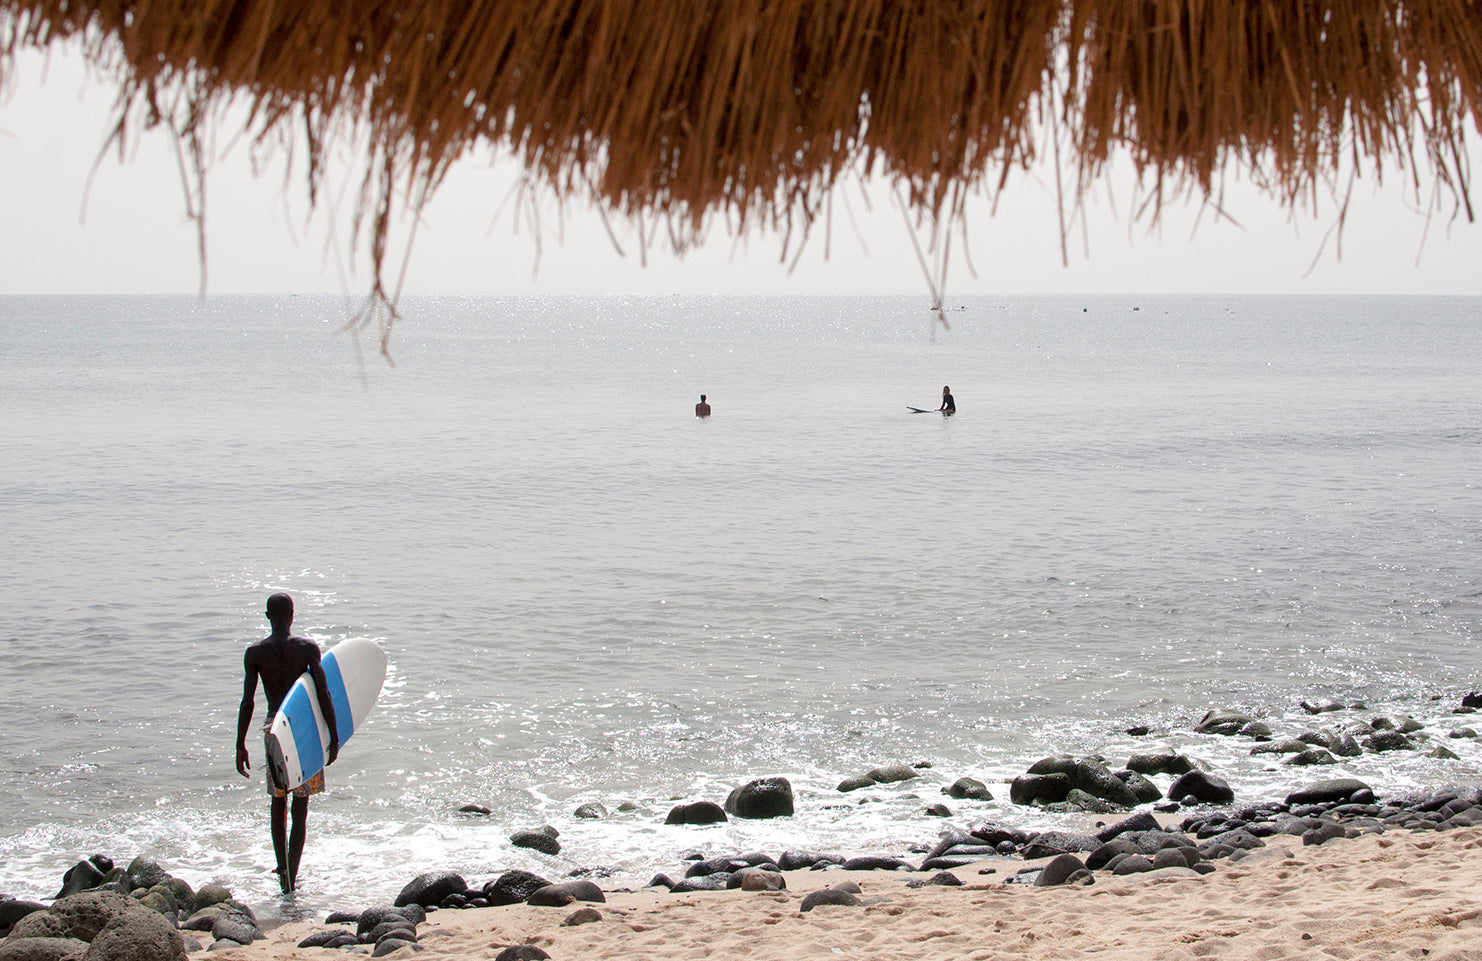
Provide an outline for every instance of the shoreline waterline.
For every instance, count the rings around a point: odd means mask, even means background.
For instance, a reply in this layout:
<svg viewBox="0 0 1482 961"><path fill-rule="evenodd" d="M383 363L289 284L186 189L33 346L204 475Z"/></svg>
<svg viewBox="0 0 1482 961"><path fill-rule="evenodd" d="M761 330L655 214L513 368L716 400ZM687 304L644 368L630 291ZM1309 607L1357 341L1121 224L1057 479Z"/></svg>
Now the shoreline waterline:
<svg viewBox="0 0 1482 961"><path fill-rule="evenodd" d="M1016 803L1009 798L1032 771L1056 758L1027 759L1010 779L980 782L992 799L953 799L947 788L960 779L978 780L971 772L918 761L904 780L870 783L861 770L843 781L864 781L864 788L818 783L818 773L788 788L796 796L793 816L755 819L734 816L712 825L664 824L666 812L700 800L720 806L739 785L697 781L695 792L628 806L615 798L588 800L605 808L599 818L579 817L572 806L559 816L540 819L535 810L495 812L470 799L449 800L434 827L411 830L374 821L354 822L362 809L326 793L311 802L309 838L297 896L287 901L278 896L267 840L266 803L255 791L243 830L255 836L256 845L244 858L211 847L226 834L179 824L185 846L118 848L117 842L81 846L71 861L53 856L46 867L36 864L28 887L13 873L5 879L5 890L28 899L46 898L70 863L95 853L143 855L177 867L189 884L225 883L267 920L301 917L334 909L353 891L388 903L412 876L431 870L458 872L474 879L518 869L549 877L588 876L631 889L680 864L695 851L710 857L749 851L819 850L845 858L871 856L917 859L943 836L966 835L982 824L1002 824L1027 834L1043 832L1084 833L1137 811L1152 812L1167 826L1211 806L1191 797L1182 808L1165 800L1180 781L1174 770L1206 771L1224 784L1227 772L1207 760L1217 746L1225 757L1264 758L1260 791L1236 771L1226 808L1253 807L1276 802L1310 782L1360 778L1381 798L1411 799L1449 787L1475 791L1476 777L1420 785L1390 784L1373 773L1392 769L1395 755L1409 755L1412 762L1443 749L1477 749L1475 734L1463 737L1471 710L1453 705L1424 722L1328 701L1321 713L1302 712L1306 724L1276 725L1235 712L1210 712L1204 720L1235 717L1239 724L1223 732L1135 730L1115 740L1118 749L1059 756L1064 761L1087 762L1126 777L1138 759L1177 758L1184 767L1148 773L1159 799L1130 806L1109 805L1100 810L1076 805ZM1337 749L1345 732L1361 753L1294 766L1297 738ZM553 855L513 844L516 832L553 830L560 850ZM1352 736L1404 731L1408 743L1400 748L1361 746ZM362 854L379 846L402 851L395 859L365 862ZM1469 770L1460 759L1453 770Z"/></svg>

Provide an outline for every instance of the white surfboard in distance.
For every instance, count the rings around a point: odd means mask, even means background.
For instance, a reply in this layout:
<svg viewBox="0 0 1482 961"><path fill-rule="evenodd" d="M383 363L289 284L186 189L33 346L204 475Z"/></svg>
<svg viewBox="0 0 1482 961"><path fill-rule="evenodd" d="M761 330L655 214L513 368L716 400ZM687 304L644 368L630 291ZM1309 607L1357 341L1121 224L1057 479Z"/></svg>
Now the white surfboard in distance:
<svg viewBox="0 0 1482 961"><path fill-rule="evenodd" d="M312 676L306 671L285 696L269 729L267 740L268 763L275 784L290 791L299 787L324 768L330 736L329 729L320 709ZM387 662L384 650L368 639L352 638L339 643L324 653L321 660L336 718L336 727L341 749L359 728L375 703L384 683Z"/></svg>

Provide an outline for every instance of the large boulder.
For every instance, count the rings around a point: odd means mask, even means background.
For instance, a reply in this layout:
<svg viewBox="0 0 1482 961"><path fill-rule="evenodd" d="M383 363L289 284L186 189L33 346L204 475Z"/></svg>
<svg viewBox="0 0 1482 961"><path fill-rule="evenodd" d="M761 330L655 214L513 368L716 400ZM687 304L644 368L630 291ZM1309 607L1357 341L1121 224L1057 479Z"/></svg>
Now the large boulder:
<svg viewBox="0 0 1482 961"><path fill-rule="evenodd" d="M1015 847L1024 843L1028 840L1029 834L1022 830L1010 827L995 822L987 821L972 827L969 832L970 835L986 844L997 847L1004 845Z"/></svg>
<svg viewBox="0 0 1482 961"><path fill-rule="evenodd" d="M216 941L231 941L238 944L247 945L262 937L261 932L253 922L239 915L226 915L216 919L209 932Z"/></svg>
<svg viewBox="0 0 1482 961"><path fill-rule="evenodd" d="M1139 804L1156 802L1163 798L1162 792L1150 778L1143 774L1129 770L1115 772L1131 792Z"/></svg>
<svg viewBox="0 0 1482 961"><path fill-rule="evenodd" d="M982 782L974 778L968 777L961 777L951 785L942 789L943 793L956 799L961 799L981 801L992 801L994 798L987 786Z"/></svg>
<svg viewBox="0 0 1482 961"><path fill-rule="evenodd" d="M210 932L217 921L224 917L236 918L256 926L256 920L251 909L237 901L229 899L200 908L178 924L183 930Z"/></svg>
<svg viewBox="0 0 1482 961"><path fill-rule="evenodd" d="M495 957L495 961L545 961L550 958L549 954L537 946L525 944L507 946Z"/></svg>
<svg viewBox="0 0 1482 961"><path fill-rule="evenodd" d="M18 922L11 937L30 936L33 927L46 926L36 934L43 937L71 937L90 943L106 926L117 918L133 913L146 912L155 917L160 916L139 904L132 898L110 891L87 891L59 899L46 911L29 915Z"/></svg>
<svg viewBox="0 0 1482 961"><path fill-rule="evenodd" d="M837 791L847 792L870 787L879 784L887 784L908 781L920 776L918 771L910 765L902 764L894 764L874 768L865 773L848 777L838 784Z"/></svg>
<svg viewBox="0 0 1482 961"><path fill-rule="evenodd" d="M758 868L749 868L737 873L736 877L739 881L739 887L744 891L779 891L786 890L786 881L781 873L773 872Z"/></svg>
<svg viewBox="0 0 1482 961"><path fill-rule="evenodd" d="M926 862L922 862L922 871L940 868L958 868L997 854L997 849L980 838L964 833L946 833L926 854ZM946 860L951 860L951 865L947 865ZM927 862L931 862L931 866L925 866Z"/></svg>
<svg viewBox="0 0 1482 961"><path fill-rule="evenodd" d="M1298 738L1289 738L1284 740L1263 742L1251 748L1250 752L1252 756L1267 754L1283 754L1288 755L1299 754L1312 748L1312 743Z"/></svg>
<svg viewBox="0 0 1482 961"><path fill-rule="evenodd" d="M1010 799L1014 804L1025 805L1055 803L1064 801L1074 785L1071 778L1068 774L1058 772L1050 774L1027 774L1016 777L1010 786Z"/></svg>
<svg viewBox="0 0 1482 961"><path fill-rule="evenodd" d="M550 881L532 873L520 870L510 870L484 885L483 893L490 905L499 906L526 902L534 891L549 885Z"/></svg>
<svg viewBox="0 0 1482 961"><path fill-rule="evenodd" d="M727 890L729 881L735 876L728 873L718 873L699 877L686 878L673 885L670 892L678 894L705 891L716 891Z"/></svg>
<svg viewBox="0 0 1482 961"><path fill-rule="evenodd" d="M378 906L365 909L355 916L356 938L363 938L379 926L388 923L410 925L413 929L426 919L426 910L420 905L410 904L399 907Z"/></svg>
<svg viewBox="0 0 1482 961"><path fill-rule="evenodd" d="M415 904L425 907L437 907L450 894L463 894L467 889L467 884L463 877L455 872L445 871L422 874L415 878L403 888L393 904L398 907Z"/></svg>
<svg viewBox="0 0 1482 961"><path fill-rule="evenodd" d="M559 854L561 849L559 841L553 834L543 830L528 830L518 832L510 837L511 843L516 847L535 850L548 855L554 856Z"/></svg>
<svg viewBox="0 0 1482 961"><path fill-rule="evenodd" d="M727 822L728 818L721 806L709 801L701 801L688 804L676 805L669 813L665 821L667 825L707 825Z"/></svg>
<svg viewBox="0 0 1482 961"><path fill-rule="evenodd" d="M88 948L87 942L70 938L34 937L0 939L0 961L79 961Z"/></svg>
<svg viewBox="0 0 1482 961"><path fill-rule="evenodd" d="M313 933L298 942L297 946L301 948L314 947L337 948L355 946L359 942L354 935L343 929L328 929Z"/></svg>
<svg viewBox="0 0 1482 961"><path fill-rule="evenodd" d="M726 812L737 817L749 819L767 819L794 815L794 797L791 783L784 777L769 777L752 781L735 789L728 798L724 807Z"/></svg>
<svg viewBox="0 0 1482 961"><path fill-rule="evenodd" d="M831 864L842 864L845 859L839 855L825 854L808 851L796 851L791 850L783 852L777 863L781 870L788 871L808 869Z"/></svg>
<svg viewBox="0 0 1482 961"><path fill-rule="evenodd" d="M804 897L799 907L800 913L808 912L822 905L845 906L858 906L864 903L861 899L851 892L836 888L827 888L811 892Z"/></svg>
<svg viewBox="0 0 1482 961"><path fill-rule="evenodd" d="M194 910L196 899L196 893L188 883L182 879L170 876L155 887L167 890L177 906L177 910L189 911Z"/></svg>
<svg viewBox="0 0 1482 961"><path fill-rule="evenodd" d="M1285 802L1290 805L1315 804L1330 804L1347 802L1356 793L1371 791L1370 787L1362 781L1350 778L1341 778L1318 781L1288 795Z"/></svg>
<svg viewBox="0 0 1482 961"><path fill-rule="evenodd" d="M75 938L68 926L61 918L46 910L29 913L16 922L7 934L8 938L14 939Z"/></svg>
<svg viewBox="0 0 1482 961"><path fill-rule="evenodd" d="M1288 757L1283 763L1290 766L1317 766L1338 764L1337 759L1325 749L1314 747Z"/></svg>
<svg viewBox="0 0 1482 961"><path fill-rule="evenodd" d="M604 894L596 884L588 880L572 880L545 886L531 893L526 903L538 907L563 907L577 901L602 903L606 900Z"/></svg>
<svg viewBox="0 0 1482 961"><path fill-rule="evenodd" d="M1302 733L1295 739L1304 743L1322 748L1337 756L1360 756L1364 751L1352 734L1328 730L1319 730Z"/></svg>
<svg viewBox="0 0 1482 961"><path fill-rule="evenodd" d="M1144 832L1161 830L1161 826L1158 821L1150 812L1140 812L1103 828L1096 833L1095 837L1102 842L1107 842L1120 835L1131 832Z"/></svg>
<svg viewBox="0 0 1482 961"><path fill-rule="evenodd" d="M96 888L106 882L106 875L91 859L78 862L63 875L62 887L54 899L65 897L69 895Z"/></svg>
<svg viewBox="0 0 1482 961"><path fill-rule="evenodd" d="M1141 851L1138 845L1127 839L1118 837L1104 843L1088 855L1085 861L1085 866L1089 871L1101 870L1119 856L1140 855Z"/></svg>
<svg viewBox="0 0 1482 961"><path fill-rule="evenodd" d="M902 859L887 855L865 855L857 857L846 859L842 866L843 870L848 871L915 871L916 867Z"/></svg>
<svg viewBox="0 0 1482 961"><path fill-rule="evenodd" d="M150 888L165 882L170 876L166 870L155 861L142 857L136 857L124 871L130 888Z"/></svg>
<svg viewBox="0 0 1482 961"><path fill-rule="evenodd" d="M180 910L180 906L169 889L163 885L155 885L136 898L140 904L153 910L173 920L177 920Z"/></svg>
<svg viewBox="0 0 1482 961"><path fill-rule="evenodd" d="M0 900L0 937L6 936L14 924L26 916L38 912L46 911L46 906L38 902L5 898Z"/></svg>
<svg viewBox="0 0 1482 961"><path fill-rule="evenodd" d="M1231 803L1234 799L1234 793L1226 781L1216 775L1200 771L1191 771L1177 778L1170 787L1168 794L1169 800L1178 802L1193 801L1197 803L1224 804Z"/></svg>
<svg viewBox="0 0 1482 961"><path fill-rule="evenodd" d="M225 902L231 899L232 895L229 889L219 883L214 882L204 885L195 893L194 910L198 911L207 907Z"/></svg>
<svg viewBox="0 0 1482 961"><path fill-rule="evenodd" d="M1124 780L1112 772L1101 758L1060 755L1041 759L1028 768L1025 777L1066 777L1070 787L1059 797L1058 787L1050 787L1054 782L1032 782L1016 779L1021 795L1032 795L1030 803L1056 803L1067 800L1071 789L1078 790L1092 798L1122 806L1132 806L1138 803L1137 796ZM1015 787L1011 784L1011 800L1022 803L1012 796Z"/></svg>
<svg viewBox="0 0 1482 961"><path fill-rule="evenodd" d="M758 853L751 855L725 856L693 862L686 871L685 878L701 877L723 873L727 874L734 873L743 869L771 863L771 859L766 855Z"/></svg>
<svg viewBox="0 0 1482 961"><path fill-rule="evenodd" d="M1053 857L1061 853L1076 852L1088 853L1097 849L1101 843L1094 835L1085 835L1060 831L1047 831L1032 834L1024 844L1020 846L1020 853L1027 861L1045 857Z"/></svg>
<svg viewBox="0 0 1482 961"><path fill-rule="evenodd" d="M875 768L867 772L866 776L876 783L895 783L910 780L919 777L919 772L911 766L903 764L894 764Z"/></svg>
<svg viewBox="0 0 1482 961"><path fill-rule="evenodd" d="M1415 744L1406 734L1399 731L1386 731L1382 730L1363 738L1360 742L1366 750L1377 752L1382 752L1400 750L1415 750Z"/></svg>
<svg viewBox="0 0 1482 961"><path fill-rule="evenodd" d="M1026 772L1030 775L1042 775L1063 774L1073 779L1078 759L1070 755L1053 755L1041 759L1030 765Z"/></svg>
<svg viewBox="0 0 1482 961"><path fill-rule="evenodd" d="M1210 710L1194 728L1197 733L1204 733L1230 736L1240 733L1249 726L1258 723L1255 718L1239 712L1224 710Z"/></svg>
<svg viewBox="0 0 1482 961"><path fill-rule="evenodd" d="M1151 754L1143 754L1130 756L1126 766L1129 771L1145 775L1154 774L1168 774L1179 775L1196 769L1197 765L1188 757L1170 750Z"/></svg>
<svg viewBox="0 0 1482 961"><path fill-rule="evenodd" d="M1045 805L1046 810L1061 813L1112 814L1124 811L1126 806L1099 798L1079 788L1072 788L1063 803Z"/></svg>
<svg viewBox="0 0 1482 961"><path fill-rule="evenodd" d="M131 898L116 892L91 890L58 899L48 910L29 914L17 923L6 943L42 939L83 942L88 945L81 954L75 953L75 944L64 947L29 945L27 951L36 951L25 961L69 958L78 961L184 961L186 953L183 941L173 922ZM22 961L22 955L6 961Z"/></svg>
<svg viewBox="0 0 1482 961"><path fill-rule="evenodd" d="M1134 806L1138 803L1138 797L1125 781L1109 770L1105 764L1087 759L1080 759L1076 765L1072 776L1075 787L1094 797L1113 804L1129 807Z"/></svg>
<svg viewBox="0 0 1482 961"><path fill-rule="evenodd" d="M359 943L366 944L377 944L384 940L394 937L399 940L414 942L418 940L416 925L406 919L387 920L376 925L358 938Z"/></svg>
<svg viewBox="0 0 1482 961"><path fill-rule="evenodd" d="M1066 853L1053 858L1044 866L1036 877L1034 884L1039 887L1056 886L1072 883L1081 883L1088 884L1094 881L1084 862L1072 854Z"/></svg>

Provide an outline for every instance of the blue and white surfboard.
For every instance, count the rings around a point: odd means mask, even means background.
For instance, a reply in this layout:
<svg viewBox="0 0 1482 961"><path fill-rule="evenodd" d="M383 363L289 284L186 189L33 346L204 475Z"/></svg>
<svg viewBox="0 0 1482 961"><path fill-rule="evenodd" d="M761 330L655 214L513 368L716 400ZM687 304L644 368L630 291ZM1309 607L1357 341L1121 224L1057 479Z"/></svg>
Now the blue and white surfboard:
<svg viewBox="0 0 1482 961"><path fill-rule="evenodd" d="M269 767L275 783L285 790L296 789L324 768L330 736L328 726L320 710L312 676L306 672L295 683L283 700L269 730L266 741ZM371 640L353 638L341 642L323 654L321 661L335 713L338 738L342 747L359 728L375 703L384 682L387 661L383 650Z"/></svg>

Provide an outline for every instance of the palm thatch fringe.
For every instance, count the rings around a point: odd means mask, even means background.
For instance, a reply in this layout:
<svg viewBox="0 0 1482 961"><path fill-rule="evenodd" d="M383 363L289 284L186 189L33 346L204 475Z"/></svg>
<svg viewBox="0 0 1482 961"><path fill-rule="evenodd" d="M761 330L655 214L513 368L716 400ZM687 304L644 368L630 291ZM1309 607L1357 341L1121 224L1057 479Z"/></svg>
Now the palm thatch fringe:
<svg viewBox="0 0 1482 961"><path fill-rule="evenodd" d="M360 205L381 300L387 226L395 209L431 195L455 161L480 145L513 151L529 174L561 196L590 195L612 215L661 218L681 251L719 214L734 233L756 227L804 236L843 176L876 171L900 187L910 207L932 222L952 221L975 190L995 191L1052 142L1075 160L1071 190L1085 191L1115 154L1126 153L1156 198L1187 189L1209 196L1231 164L1243 169L1281 202L1295 207L1347 165L1367 176L1401 172L1418 186L1439 185L1471 219L1465 137L1482 109L1482 0L525 0L0 0L0 72L18 50L74 41L119 87L119 131L163 122L190 144L222 104L247 104L247 132L260 147L305 148L311 201L317 201L326 152L347 141L367 145Z"/></svg>

